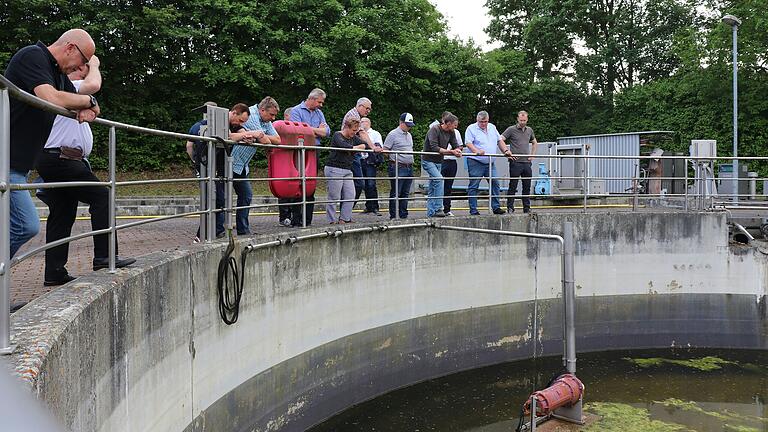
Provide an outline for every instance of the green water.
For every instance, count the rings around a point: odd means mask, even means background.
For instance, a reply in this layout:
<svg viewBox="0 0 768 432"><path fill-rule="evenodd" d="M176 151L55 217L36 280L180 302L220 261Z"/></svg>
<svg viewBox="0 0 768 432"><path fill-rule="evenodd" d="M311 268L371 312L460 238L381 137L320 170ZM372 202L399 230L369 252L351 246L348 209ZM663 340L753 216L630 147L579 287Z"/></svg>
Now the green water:
<svg viewBox="0 0 768 432"><path fill-rule="evenodd" d="M653 350L581 354L578 359L578 375L586 387L585 400L587 410L600 416L601 420L585 430L591 432L695 431L700 432L768 432L768 351L710 350L663 351ZM354 407L313 428L310 432L371 431L384 432L435 431L512 432L517 425L521 405L532 391L543 387L559 369L561 359L547 358L534 361L515 362L456 374L395 391Z"/></svg>

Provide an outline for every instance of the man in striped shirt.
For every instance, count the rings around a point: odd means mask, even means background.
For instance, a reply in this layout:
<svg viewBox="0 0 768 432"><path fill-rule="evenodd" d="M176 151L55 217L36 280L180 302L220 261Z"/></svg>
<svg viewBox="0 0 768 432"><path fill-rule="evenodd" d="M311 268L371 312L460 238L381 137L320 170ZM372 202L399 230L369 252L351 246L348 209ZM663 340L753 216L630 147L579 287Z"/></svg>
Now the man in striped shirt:
<svg viewBox="0 0 768 432"><path fill-rule="evenodd" d="M280 144L280 138L272 124L279 110L279 105L274 98L267 96L259 104L249 107L250 114L247 121L243 124L243 128L250 132L255 141L264 144ZM232 149L233 169L233 179L247 179L249 172L249 163L258 149L254 146L236 145ZM252 189L249 181L232 182L237 195L237 207L247 207L251 205L252 199ZM248 218L249 208L241 208L236 211L236 226L238 235L246 235L250 234L249 222Z"/></svg>

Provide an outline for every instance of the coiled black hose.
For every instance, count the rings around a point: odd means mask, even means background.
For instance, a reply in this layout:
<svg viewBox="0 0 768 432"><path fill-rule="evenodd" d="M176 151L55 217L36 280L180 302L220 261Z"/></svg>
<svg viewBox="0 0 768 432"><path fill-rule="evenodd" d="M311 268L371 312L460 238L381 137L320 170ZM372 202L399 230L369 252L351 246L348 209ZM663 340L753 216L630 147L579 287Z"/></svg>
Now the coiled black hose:
<svg viewBox="0 0 768 432"><path fill-rule="evenodd" d="M238 319L244 283L244 273L246 257L249 249L245 249L241 255L241 260L239 268L237 261L232 255L235 247L234 240L230 230L229 237L229 243L218 265L217 284L219 313L223 321L228 325L236 323Z"/></svg>

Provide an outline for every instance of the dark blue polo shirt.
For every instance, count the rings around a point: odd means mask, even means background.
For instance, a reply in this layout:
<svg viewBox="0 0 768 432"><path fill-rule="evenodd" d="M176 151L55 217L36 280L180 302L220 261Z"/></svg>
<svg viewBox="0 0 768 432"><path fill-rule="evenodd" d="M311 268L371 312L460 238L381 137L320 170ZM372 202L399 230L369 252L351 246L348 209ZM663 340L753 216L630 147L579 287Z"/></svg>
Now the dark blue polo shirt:
<svg viewBox="0 0 768 432"><path fill-rule="evenodd" d="M27 171L32 169L36 158L48 139L56 114L46 112L28 105L11 97L10 102L10 168L19 171ZM38 40L37 44L25 47L20 50L12 57L4 74L6 78L22 90L34 95L34 88L40 85L49 84L56 89L76 93L75 89L70 80L61 71L55 59L44 44Z"/></svg>

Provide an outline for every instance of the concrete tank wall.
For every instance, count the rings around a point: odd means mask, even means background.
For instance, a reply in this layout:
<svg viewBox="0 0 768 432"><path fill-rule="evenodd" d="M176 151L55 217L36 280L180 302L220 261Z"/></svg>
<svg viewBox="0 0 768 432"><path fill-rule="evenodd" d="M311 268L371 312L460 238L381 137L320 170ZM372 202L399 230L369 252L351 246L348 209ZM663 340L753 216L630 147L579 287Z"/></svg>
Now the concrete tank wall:
<svg viewBox="0 0 768 432"><path fill-rule="evenodd" d="M561 352L560 254L559 243L416 228L312 240L259 250L249 254L240 320L233 326L224 325L218 315L215 279L223 244L207 245L144 257L136 268L120 270L115 278L103 272L43 296L12 317L15 351L11 364L69 429L80 431L235 431L302 430L349 406L398 387L453 372L537 355L555 355ZM767 276L765 255L757 248L728 245L725 215L666 213L573 214L456 218L439 222L465 226L559 234L565 217L575 222L578 351L670 346L768 348ZM275 240L267 235L253 242Z"/></svg>

